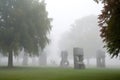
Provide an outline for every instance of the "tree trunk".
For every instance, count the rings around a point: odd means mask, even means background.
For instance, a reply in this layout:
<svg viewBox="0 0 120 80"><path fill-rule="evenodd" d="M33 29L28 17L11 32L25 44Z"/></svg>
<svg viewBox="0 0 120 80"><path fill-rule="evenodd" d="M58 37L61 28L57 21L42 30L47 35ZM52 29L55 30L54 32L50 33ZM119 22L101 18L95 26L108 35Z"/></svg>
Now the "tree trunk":
<svg viewBox="0 0 120 80"><path fill-rule="evenodd" d="M13 67L13 55L12 51L9 51L8 60L8 67L11 68Z"/></svg>

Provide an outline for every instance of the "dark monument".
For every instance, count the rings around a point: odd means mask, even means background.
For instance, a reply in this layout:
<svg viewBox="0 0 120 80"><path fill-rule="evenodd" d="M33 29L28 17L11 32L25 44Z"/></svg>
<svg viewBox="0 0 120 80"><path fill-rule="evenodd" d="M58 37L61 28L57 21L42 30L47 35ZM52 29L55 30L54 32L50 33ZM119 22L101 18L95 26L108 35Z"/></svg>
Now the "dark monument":
<svg viewBox="0 0 120 80"><path fill-rule="evenodd" d="M68 56L68 52L66 51L62 51L61 54L61 59L60 66L63 67L68 67L69 65Z"/></svg>
<svg viewBox="0 0 120 80"><path fill-rule="evenodd" d="M85 68L84 61L83 63L84 58L83 55L84 57L83 50L82 48L77 48L77 47L73 49L74 62L74 68L77 69L84 69Z"/></svg>
<svg viewBox="0 0 120 80"><path fill-rule="evenodd" d="M105 66L105 52L100 50L98 50L96 55L96 59L97 67L104 68Z"/></svg>

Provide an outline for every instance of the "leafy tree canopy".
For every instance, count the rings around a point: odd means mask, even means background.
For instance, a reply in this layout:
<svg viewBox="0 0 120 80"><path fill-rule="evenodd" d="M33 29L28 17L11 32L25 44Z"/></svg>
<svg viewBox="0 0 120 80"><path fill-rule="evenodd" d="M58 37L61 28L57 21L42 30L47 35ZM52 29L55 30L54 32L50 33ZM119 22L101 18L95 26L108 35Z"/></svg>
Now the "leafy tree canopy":
<svg viewBox="0 0 120 80"><path fill-rule="evenodd" d="M104 6L102 12L103 13L99 15L99 25L101 28L101 37L102 37L104 42L106 43L105 47L106 47L110 55L111 53L112 57L117 56L119 55L120 51L120 0L95 0L97 3L102 2L102 3Z"/></svg>
<svg viewBox="0 0 120 80"><path fill-rule="evenodd" d="M17 51L23 49L23 47L25 51L29 53L36 53L38 52L38 48L41 47L43 49L45 46L49 41L49 38L48 40L47 35L51 28L50 22L51 20L52 19L48 18L48 12L46 10L46 6L44 2L45 1L33 0L0 0L0 49L2 53L9 53L9 51L13 51L17 53Z"/></svg>

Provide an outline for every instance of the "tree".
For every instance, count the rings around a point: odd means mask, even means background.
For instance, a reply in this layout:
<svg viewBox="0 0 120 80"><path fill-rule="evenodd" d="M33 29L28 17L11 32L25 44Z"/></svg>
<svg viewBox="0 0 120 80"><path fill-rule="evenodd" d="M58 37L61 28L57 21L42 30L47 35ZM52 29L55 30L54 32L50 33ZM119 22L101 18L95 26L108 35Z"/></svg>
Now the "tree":
<svg viewBox="0 0 120 80"><path fill-rule="evenodd" d="M117 57L119 55L120 51L120 0L95 0L97 3L102 2L103 6L104 6L102 12L103 13L99 15L99 25L101 29L100 28L101 33L101 37L102 37L104 42L106 43L105 48L106 46L107 50L109 53L110 55L111 53L112 57L116 56Z"/></svg>
<svg viewBox="0 0 120 80"><path fill-rule="evenodd" d="M44 2L45 1L33 0L0 0L0 49L2 53L10 55L8 57L8 65L9 67L13 67L13 51L16 55L18 52L18 50L20 50L24 49L25 52L31 54L36 54L38 53L38 49L40 46L43 50L47 43L49 43L49 38L48 40L47 35L51 28L50 22L51 20L52 19L48 18L48 14L46 10L46 6Z"/></svg>

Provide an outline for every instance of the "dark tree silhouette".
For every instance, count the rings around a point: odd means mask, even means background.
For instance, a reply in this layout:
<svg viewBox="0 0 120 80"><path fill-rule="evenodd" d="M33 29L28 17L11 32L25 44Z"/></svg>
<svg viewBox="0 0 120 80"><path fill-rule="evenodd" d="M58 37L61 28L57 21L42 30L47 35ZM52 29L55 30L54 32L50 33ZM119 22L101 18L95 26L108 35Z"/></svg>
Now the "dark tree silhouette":
<svg viewBox="0 0 120 80"><path fill-rule="evenodd" d="M97 3L102 2L103 6L104 6L102 12L103 13L99 15L99 25L101 29L100 28L101 36L102 37L104 42L106 43L105 48L106 46L107 50L109 53L110 54L113 56L111 57L118 56L120 52L120 0L95 0Z"/></svg>

